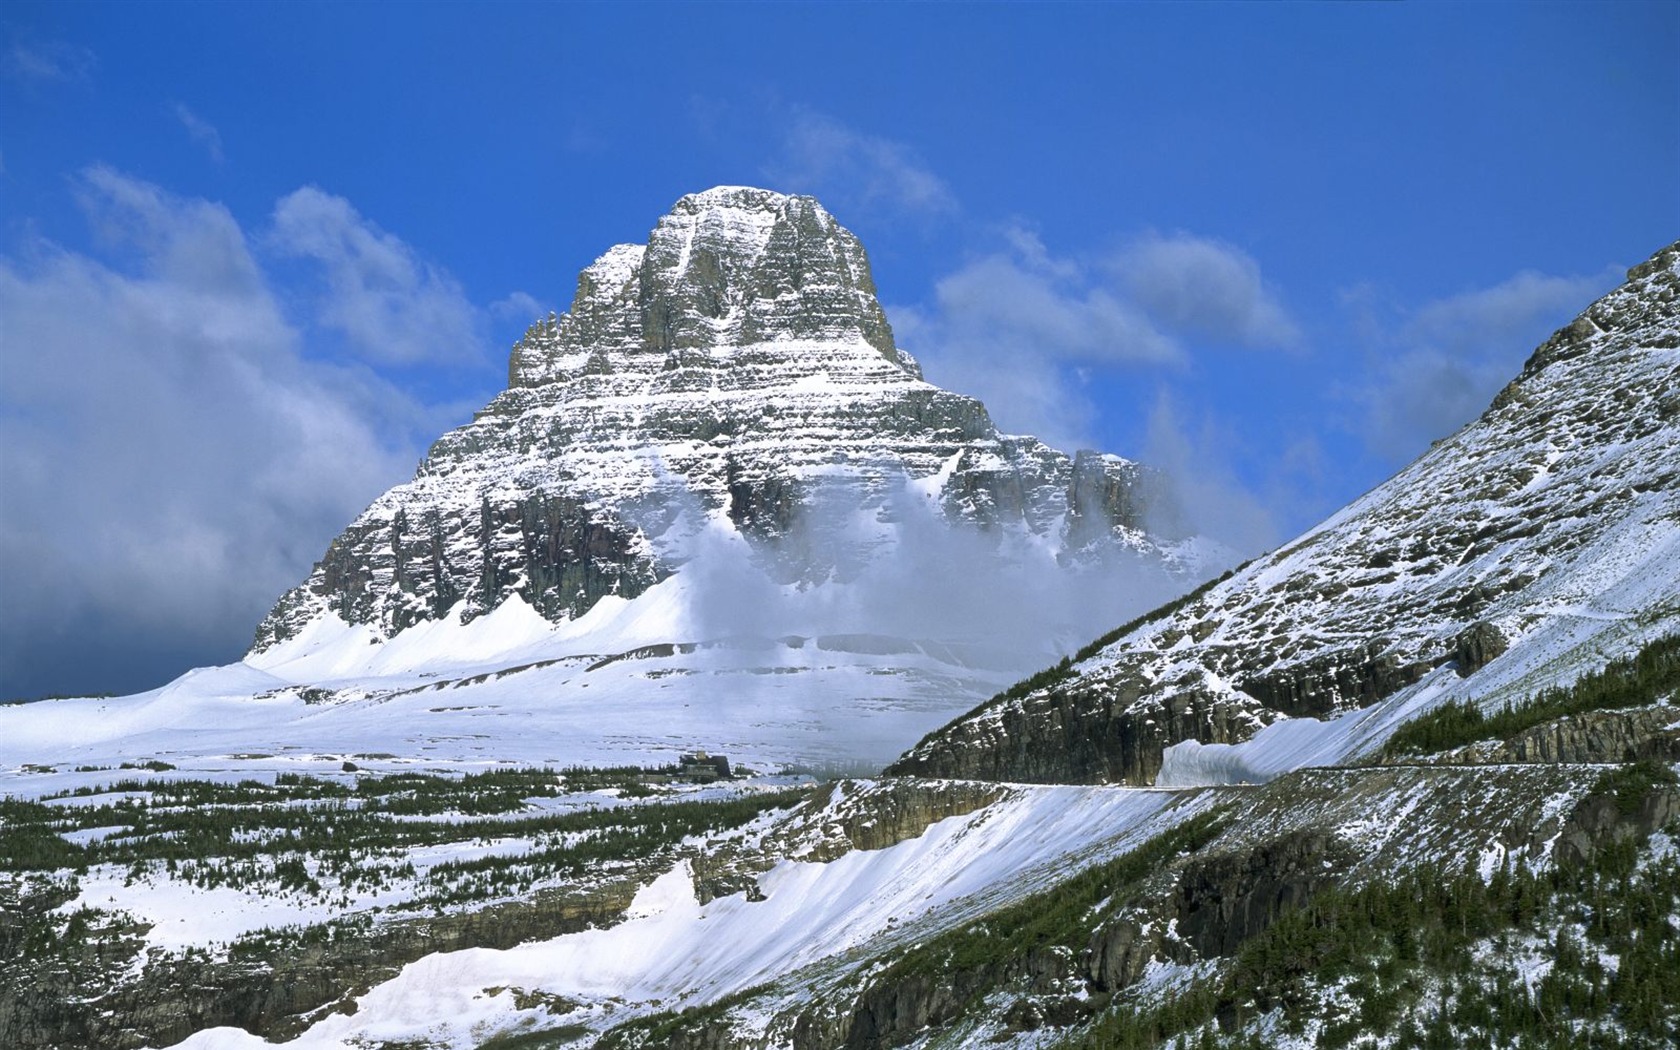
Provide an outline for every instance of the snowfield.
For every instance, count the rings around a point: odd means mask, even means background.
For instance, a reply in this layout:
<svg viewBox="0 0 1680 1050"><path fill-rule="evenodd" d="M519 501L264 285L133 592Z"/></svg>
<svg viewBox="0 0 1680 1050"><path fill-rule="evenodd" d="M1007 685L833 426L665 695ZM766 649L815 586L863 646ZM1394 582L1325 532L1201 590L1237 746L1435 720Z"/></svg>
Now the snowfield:
<svg viewBox="0 0 1680 1050"><path fill-rule="evenodd" d="M934 824L924 835L881 850L855 850L825 864L785 860L758 880L763 902L738 894L699 905L686 861L644 887L621 924L500 951L477 949L432 955L404 968L400 976L359 997L355 1014L328 1017L285 1046L352 1049L361 1040L425 1039L463 1050L522 1023L554 1024L546 1009L518 1010L513 989L561 997L580 1005L563 1022L602 1027L655 1011L698 1005L758 984L805 971L859 948L910 944L928 928L941 927L1041 889L1067 870L1115 855L1204 808L1168 792L1121 788L1017 787L1000 803ZM198 1033L178 1046L195 1050L251 1050L272 1045L241 1030L224 1028Z"/></svg>

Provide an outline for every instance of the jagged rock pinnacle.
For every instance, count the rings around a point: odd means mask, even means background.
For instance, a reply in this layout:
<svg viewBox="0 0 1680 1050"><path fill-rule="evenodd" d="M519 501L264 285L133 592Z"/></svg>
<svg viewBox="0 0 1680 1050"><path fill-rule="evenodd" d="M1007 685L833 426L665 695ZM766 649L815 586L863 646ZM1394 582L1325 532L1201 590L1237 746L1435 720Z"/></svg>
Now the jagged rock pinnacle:
<svg viewBox="0 0 1680 1050"><path fill-rule="evenodd" d="M645 245L617 245L582 272L570 311L517 346L510 362L510 386L533 386L568 377L575 355L586 354L584 368L609 369L614 358L657 356L660 368L709 367L725 364L733 355L712 352L779 341L863 341L888 361L919 375L912 360L897 350L889 323L877 300L865 250L814 198L743 187L719 187L683 197L657 224Z"/></svg>

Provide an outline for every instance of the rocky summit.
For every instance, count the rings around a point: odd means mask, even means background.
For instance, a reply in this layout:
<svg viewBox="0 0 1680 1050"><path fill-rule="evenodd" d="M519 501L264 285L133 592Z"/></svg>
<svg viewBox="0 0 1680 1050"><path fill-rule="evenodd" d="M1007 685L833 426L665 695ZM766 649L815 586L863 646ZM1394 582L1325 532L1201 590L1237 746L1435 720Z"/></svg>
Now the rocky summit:
<svg viewBox="0 0 1680 1050"><path fill-rule="evenodd" d="M1050 545L1065 559L1114 547L1170 559L1178 529L1158 476L1127 459L1085 451L1072 458L1032 438L999 434L980 402L927 383L911 356L899 348L877 298L863 246L814 199L748 188L721 187L681 198L643 243L614 246L581 273L570 311L533 324L511 353L508 387L468 423L437 441L412 479L382 495L333 542L306 581L283 597L258 629L254 650L261 653L328 614L390 636L416 623L454 615L468 622L516 595L552 623L578 617L606 594L632 598L682 565L703 526L724 522L777 564L783 578L808 582L846 574L846 551L890 533L907 499L933 506L944 520ZM859 536L856 511L873 525Z"/></svg>
<svg viewBox="0 0 1680 1050"><path fill-rule="evenodd" d="M923 740L891 770L898 773L1048 782L1194 782L1262 779L1295 765L1337 761L1381 735L1407 713L1461 698L1491 708L1574 676L1673 627L1680 616L1680 245L1671 245L1629 272L1627 280L1546 341L1480 418L1440 442L1399 474L1290 544L1087 649L1082 659L1040 676Z"/></svg>

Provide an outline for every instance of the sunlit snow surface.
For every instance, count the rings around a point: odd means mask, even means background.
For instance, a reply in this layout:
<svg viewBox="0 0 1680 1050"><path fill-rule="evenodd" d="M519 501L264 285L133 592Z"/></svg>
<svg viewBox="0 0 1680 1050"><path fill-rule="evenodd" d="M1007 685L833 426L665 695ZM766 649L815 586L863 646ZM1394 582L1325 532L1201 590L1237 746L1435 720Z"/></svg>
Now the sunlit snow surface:
<svg viewBox="0 0 1680 1050"><path fill-rule="evenodd" d="M1264 728L1249 740L1237 745L1204 745L1188 740L1167 750L1157 785L1260 783L1301 766L1335 764L1380 745L1402 723L1439 704L1469 700L1491 710L1507 703L1518 703L1545 688L1567 682L1637 648L1646 641L1680 629L1680 530L1673 521L1675 495L1653 492L1636 502L1627 520L1586 544L1585 552L1549 573L1523 597L1534 603L1518 623L1512 648L1470 677L1461 677L1452 666L1440 667L1377 704L1324 720L1309 718L1283 719ZM1288 572L1287 562L1275 571Z"/></svg>
<svg viewBox="0 0 1680 1050"><path fill-rule="evenodd" d="M1045 739L1055 740L1069 720L1101 725L1114 696L1135 696L1125 714L1151 720L1182 696L1222 715L1242 744L1180 743L1166 753L1158 785L1260 782L1300 766L1332 764L1374 750L1401 722L1443 702L1470 701L1490 711L1593 672L1680 628L1680 314L1674 307L1680 264L1671 252L1597 303L1545 347L1481 418L1439 442L1400 473L1277 551L1257 558L1195 599L1121 637L1074 668L1075 678L988 707L910 753L922 769L952 768L947 752L1001 740L1010 721L1045 727ZM1493 630L1509 648L1482 666L1467 666L1460 645L1473 629ZM1283 711L1319 706L1342 713L1327 720L1285 717Z"/></svg>
<svg viewBox="0 0 1680 1050"><path fill-rule="evenodd" d="M28 796L66 788L65 767L158 759L198 775L332 769L347 759L367 768L473 769L500 762L570 765L662 764L698 747L762 769L789 763L883 763L923 734L1055 655L1053 649L1010 648L994 639L970 644L853 634L708 639L691 636L686 620L687 580L679 573L631 602L609 596L576 622L551 626L516 598L464 627L452 618L422 623L381 643L370 629L322 617L291 641L234 665L196 670L153 692L123 698L46 701L0 710L0 790ZM23 772L26 765L54 767L59 775Z"/></svg>
<svg viewBox="0 0 1680 1050"><path fill-rule="evenodd" d="M642 889L623 924L505 950L474 949L428 956L358 999L356 1013L325 1018L288 1046L319 1048L357 1047L359 1041L430 1039L447 1047L470 1047L528 1016L555 1023L541 1013L517 1010L511 989L559 995L584 1005L563 1019L568 1023L613 1024L640 1014L706 1002L771 979L795 974L862 945L909 944L929 928L1032 892L1068 868L1112 856L1198 809L1164 792L1110 788L1044 787L1013 789L1008 798L976 813L939 822L922 836L883 850L851 852L827 864L784 861L758 879L766 901L750 902L743 893L699 905L685 862ZM223 1028L199 1033L179 1045L197 1050L272 1046L242 1030Z"/></svg>

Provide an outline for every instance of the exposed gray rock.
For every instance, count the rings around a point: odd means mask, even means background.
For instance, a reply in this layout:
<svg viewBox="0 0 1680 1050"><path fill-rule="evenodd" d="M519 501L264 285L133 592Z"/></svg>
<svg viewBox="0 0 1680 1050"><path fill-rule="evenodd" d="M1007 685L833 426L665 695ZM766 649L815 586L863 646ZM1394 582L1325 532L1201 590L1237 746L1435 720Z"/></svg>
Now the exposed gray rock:
<svg viewBox="0 0 1680 1050"><path fill-rule="evenodd" d="M1239 743L1281 717L1332 716L1397 695L1453 662L1463 684L1441 683L1458 699L1520 702L1530 692L1596 668L1630 614L1618 602L1634 602L1673 622L1680 600L1671 544L1680 508L1680 419L1667 405L1680 385L1680 246L1670 246L1630 273L1628 283L1598 301L1541 347L1482 417L1432 448L1404 471L1298 539L1190 599L1168 607L1041 687L1009 694L925 738L889 768L893 773L1038 781L1151 783L1162 765L1161 751L1177 742ZM1491 697L1485 668L1508 651L1531 642L1556 678L1507 679ZM1606 600L1617 589L1638 598Z"/></svg>
<svg viewBox="0 0 1680 1050"><path fill-rule="evenodd" d="M1266 929L1280 916L1305 904L1319 891L1342 880L1351 864L1351 851L1332 834L1316 829L1288 834L1261 844L1250 852L1218 854L1187 864L1180 876L1175 897L1176 936L1203 958L1232 955L1245 941Z"/></svg>
<svg viewBox="0 0 1680 1050"><path fill-rule="evenodd" d="M1470 676L1509 649L1509 642L1497 626L1486 621L1477 621L1464 630L1455 641L1454 654L1459 674L1464 677Z"/></svg>
<svg viewBox="0 0 1680 1050"><path fill-rule="evenodd" d="M617 245L581 273L569 313L535 322L511 351L508 387L466 425L437 440L412 480L385 493L334 541L306 581L283 597L258 629L255 650L270 648L327 613L392 634L420 620L483 614L516 595L550 621L578 616L606 594L633 597L680 566L704 517L719 512L763 552L781 579L813 581L847 573L849 538L839 525L861 510L891 526L906 500L926 501L946 520L1000 533L1018 530L1069 554L1119 548L1164 557L1163 537L1149 534L1146 517L1171 533L1177 518L1158 475L1118 457L1082 452L1076 460L1029 437L1000 435L980 402L924 383L914 359L898 348L875 293L864 248L813 199L739 187L723 187L682 198L642 245Z"/></svg>
<svg viewBox="0 0 1680 1050"><path fill-rule="evenodd" d="M1442 763L1493 764L1518 763L1616 763L1652 759L1671 762L1680 761L1680 710L1668 704L1627 710L1595 711L1560 718L1520 732L1508 740L1474 744L1442 754L1435 760Z"/></svg>
<svg viewBox="0 0 1680 1050"><path fill-rule="evenodd" d="M1559 832L1554 849L1555 862L1566 868L1584 864L1600 851L1614 845L1643 842L1655 831L1671 824L1680 816L1680 788L1671 783L1657 784L1636 799L1621 799L1610 793L1596 791L1583 798L1574 808Z"/></svg>
<svg viewBox="0 0 1680 1050"><path fill-rule="evenodd" d="M879 850L922 835L934 822L976 811L1003 797L1007 789L997 784L961 780L935 781L894 778L877 781L838 781L825 785L774 835L776 849L805 860L827 862L854 850Z"/></svg>

